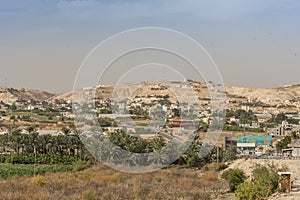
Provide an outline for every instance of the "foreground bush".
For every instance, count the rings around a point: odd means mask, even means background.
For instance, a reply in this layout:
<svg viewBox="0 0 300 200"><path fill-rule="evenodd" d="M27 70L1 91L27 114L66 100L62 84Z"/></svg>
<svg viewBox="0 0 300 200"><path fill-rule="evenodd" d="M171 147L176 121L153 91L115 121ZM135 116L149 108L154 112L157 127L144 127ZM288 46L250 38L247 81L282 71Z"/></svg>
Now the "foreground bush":
<svg viewBox="0 0 300 200"><path fill-rule="evenodd" d="M249 200L264 199L274 193L278 186L278 171L286 171L287 169L288 168L280 169L276 167L276 166L272 164L273 165L262 166L264 165L256 165L256 166L252 173L253 173L253 179L252 181L248 180L241 184L237 186L236 191L235 193L237 198L242 200L246 199Z"/></svg>
<svg viewBox="0 0 300 200"><path fill-rule="evenodd" d="M222 177L228 181L230 189L230 192L234 192L236 190L237 186L243 183L246 178L244 171L240 169L230 169L224 173Z"/></svg>
<svg viewBox="0 0 300 200"><path fill-rule="evenodd" d="M237 186L237 188L235 194L237 198L237 199L244 200L258 200L266 198L268 195L268 187L260 180L255 181L247 180L243 183Z"/></svg>

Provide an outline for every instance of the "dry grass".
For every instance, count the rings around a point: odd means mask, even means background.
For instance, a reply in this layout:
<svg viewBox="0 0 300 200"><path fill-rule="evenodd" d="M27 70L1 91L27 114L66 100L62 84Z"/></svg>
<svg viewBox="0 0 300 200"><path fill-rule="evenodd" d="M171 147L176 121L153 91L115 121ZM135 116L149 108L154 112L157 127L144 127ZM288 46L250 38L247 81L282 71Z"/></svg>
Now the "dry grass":
<svg viewBox="0 0 300 200"><path fill-rule="evenodd" d="M15 178L11 178L7 180L0 181L0 198L3 199L19 200L24 199L33 199L54 200L58 199L87 200L102 199L106 200L117 199L132 199L136 200L143 199L179 199L183 200L188 199L209 199L214 198L227 189L227 184L220 180L217 173L209 171L203 174L199 170L175 168L165 169L157 172L142 174L131 174L118 172L101 165L80 172L56 173L49 173L44 176Z"/></svg>

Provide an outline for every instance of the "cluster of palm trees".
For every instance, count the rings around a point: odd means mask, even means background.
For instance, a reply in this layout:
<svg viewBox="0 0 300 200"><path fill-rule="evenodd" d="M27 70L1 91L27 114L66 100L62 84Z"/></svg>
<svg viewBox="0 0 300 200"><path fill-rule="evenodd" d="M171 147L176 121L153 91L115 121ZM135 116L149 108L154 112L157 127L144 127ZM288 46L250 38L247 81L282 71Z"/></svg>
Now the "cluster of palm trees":
<svg viewBox="0 0 300 200"><path fill-rule="evenodd" d="M158 136L148 140L137 137L132 136L122 131L116 131L105 137L102 133L98 132L88 132L80 135L83 142L87 150L99 161L112 165L135 166L148 166L153 164L156 165L166 165L172 163L175 153L179 154L180 148L175 144L166 142L162 137Z"/></svg>
<svg viewBox="0 0 300 200"><path fill-rule="evenodd" d="M132 136L121 131L117 131L105 137L102 133L92 132L81 135L82 140L89 152L99 161L110 164L116 165L137 166L162 165L168 166L169 164L184 165L191 167L201 167L210 162L221 162L228 158L227 152L222 150L220 147L209 145L203 145L198 136L192 141L185 143L179 143L172 141L168 141L168 142L158 135L150 140L147 140Z"/></svg>
<svg viewBox="0 0 300 200"><path fill-rule="evenodd" d="M136 166L161 165L167 165L171 164L186 165L192 167L200 167L211 162L223 161L229 156L228 152L224 151L220 148L215 146L203 145L198 136L190 143L180 143L172 141L167 141L158 135L148 140L132 136L122 131L116 131L107 136L99 132L78 133L70 134L69 130L65 129L63 135L40 135L34 129L30 129L28 134L23 134L18 130L14 130L9 134L0 136L0 153L10 152L16 154L52 155L55 156L71 156L85 158L91 155L95 164L98 161L117 165Z"/></svg>
<svg viewBox="0 0 300 200"><path fill-rule="evenodd" d="M36 131L31 129L28 134L24 134L19 130L15 130L8 134L0 136L0 152L5 153L9 152L19 154L24 153L45 154L78 156L83 155L85 149L80 139L78 134L70 134L66 131L64 135L51 135L49 134L41 135Z"/></svg>

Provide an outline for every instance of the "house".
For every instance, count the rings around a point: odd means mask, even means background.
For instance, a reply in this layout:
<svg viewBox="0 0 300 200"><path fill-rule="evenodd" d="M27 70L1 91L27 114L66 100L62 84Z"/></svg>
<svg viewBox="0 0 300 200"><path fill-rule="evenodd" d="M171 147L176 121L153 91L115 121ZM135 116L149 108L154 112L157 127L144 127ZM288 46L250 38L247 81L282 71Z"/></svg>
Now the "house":
<svg viewBox="0 0 300 200"><path fill-rule="evenodd" d="M30 104L27 108L27 110L34 110L35 108L35 106L31 105Z"/></svg>
<svg viewBox="0 0 300 200"><path fill-rule="evenodd" d="M255 150L256 146L255 143L237 143L237 152L240 153L244 154L245 155L253 155L255 154Z"/></svg>
<svg viewBox="0 0 300 200"><path fill-rule="evenodd" d="M195 122L196 121L191 120L181 119L173 119L169 121L167 125L170 128L182 128L192 130L196 130L198 128Z"/></svg>
<svg viewBox="0 0 300 200"><path fill-rule="evenodd" d="M272 135L270 136L277 135L275 136L283 135L282 130L280 127L275 127L277 128L268 128L267 131L268 135Z"/></svg>
<svg viewBox="0 0 300 200"><path fill-rule="evenodd" d="M238 118L239 117L233 116L229 118L229 123L234 123L239 124L240 123L240 119Z"/></svg>
<svg viewBox="0 0 300 200"><path fill-rule="evenodd" d="M129 128L128 126L127 131L129 133L136 133L136 132L135 128Z"/></svg>
<svg viewBox="0 0 300 200"><path fill-rule="evenodd" d="M248 112L250 110L250 106L246 105L242 105L241 108L241 110L244 110Z"/></svg>
<svg viewBox="0 0 300 200"><path fill-rule="evenodd" d="M73 113L69 112L61 112L61 114L63 117L70 118L75 118L75 115Z"/></svg>
<svg viewBox="0 0 300 200"><path fill-rule="evenodd" d="M63 132L55 130L37 130L36 132L40 135L50 135L54 136L63 135Z"/></svg>
<svg viewBox="0 0 300 200"><path fill-rule="evenodd" d="M28 131L24 129L20 131L20 134L29 134L29 131Z"/></svg>
<svg viewBox="0 0 300 200"><path fill-rule="evenodd" d="M293 127L293 125L288 123L287 121L282 121L282 125L281 125L283 129L284 127L284 130L291 130Z"/></svg>
<svg viewBox="0 0 300 200"><path fill-rule="evenodd" d="M239 124L239 127L252 128L259 128L260 127L259 123L253 122L251 124L247 123L248 124Z"/></svg>
<svg viewBox="0 0 300 200"><path fill-rule="evenodd" d="M277 126L278 127L268 129L268 134L271 135L284 136L289 134L293 131L295 131L299 133L299 130L296 125L295 128L293 124L290 124L286 121L282 121L282 124Z"/></svg>
<svg viewBox="0 0 300 200"><path fill-rule="evenodd" d="M7 135L9 133L6 131L2 131L1 130L0 135Z"/></svg>
<svg viewBox="0 0 300 200"><path fill-rule="evenodd" d="M209 117L204 117L206 118L202 118L202 121L207 124L212 124L212 119Z"/></svg>
<svg viewBox="0 0 300 200"><path fill-rule="evenodd" d="M236 148L237 146L237 137L225 137L225 141L224 139L225 145L224 143L225 150L230 150L228 149Z"/></svg>
<svg viewBox="0 0 300 200"><path fill-rule="evenodd" d="M272 116L270 113L264 113L262 114L255 114L255 116L257 116L259 124L260 123L261 123L265 122L273 117Z"/></svg>
<svg viewBox="0 0 300 200"><path fill-rule="evenodd" d="M300 156L300 139L292 139L292 141L289 145L288 143L288 146L291 150L291 155L292 157L296 157L299 158Z"/></svg>

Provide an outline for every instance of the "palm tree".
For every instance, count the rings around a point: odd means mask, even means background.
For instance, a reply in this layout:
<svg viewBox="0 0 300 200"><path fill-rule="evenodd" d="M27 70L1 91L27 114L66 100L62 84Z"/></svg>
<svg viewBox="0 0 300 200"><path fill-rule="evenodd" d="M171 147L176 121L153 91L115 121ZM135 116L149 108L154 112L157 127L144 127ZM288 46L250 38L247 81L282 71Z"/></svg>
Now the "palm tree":
<svg viewBox="0 0 300 200"><path fill-rule="evenodd" d="M108 140L106 138L103 144L103 153L104 161L111 164L117 164L119 160L122 156L122 153L124 153L124 149L122 152L122 149L111 142Z"/></svg>
<svg viewBox="0 0 300 200"><path fill-rule="evenodd" d="M161 165L166 164L169 160L169 155L167 151L159 150L155 150L149 154L148 158L148 162L149 162L155 165Z"/></svg>
<svg viewBox="0 0 300 200"><path fill-rule="evenodd" d="M139 154L137 153L127 152L123 154L123 158L122 160L123 164L127 165L128 166L137 166L141 164L142 162L142 156Z"/></svg>
<svg viewBox="0 0 300 200"><path fill-rule="evenodd" d="M47 135L43 135L39 136L40 146L41 147L40 152L43 154L49 154L49 150L51 145L53 141L52 140L52 136L48 134Z"/></svg>
<svg viewBox="0 0 300 200"><path fill-rule="evenodd" d="M22 141L22 136L20 132L20 130L16 130L12 132L12 138L11 143L12 141L12 147L17 154L21 153L20 152L21 145Z"/></svg>
<svg viewBox="0 0 300 200"><path fill-rule="evenodd" d="M33 153L37 153L37 148L39 145L38 137L39 133L35 131L34 131L30 133L29 136L29 144L27 145L30 145L31 151Z"/></svg>
<svg viewBox="0 0 300 200"><path fill-rule="evenodd" d="M160 137L155 137L152 141L151 139L150 145L153 150L158 150L162 149L165 145L166 144L164 140Z"/></svg>
<svg viewBox="0 0 300 200"><path fill-rule="evenodd" d="M85 147L79 134L76 130L75 132L75 139L76 137L75 143L78 150L77 154L78 156L78 152L81 158L82 158L83 153L85 149Z"/></svg>
<svg viewBox="0 0 300 200"><path fill-rule="evenodd" d="M84 140L83 141L87 149L91 154L94 158L94 164L95 166L98 158L101 162L101 159L103 155L103 141L105 138L105 136L103 134L99 133L93 133L92 136L89 137Z"/></svg>

